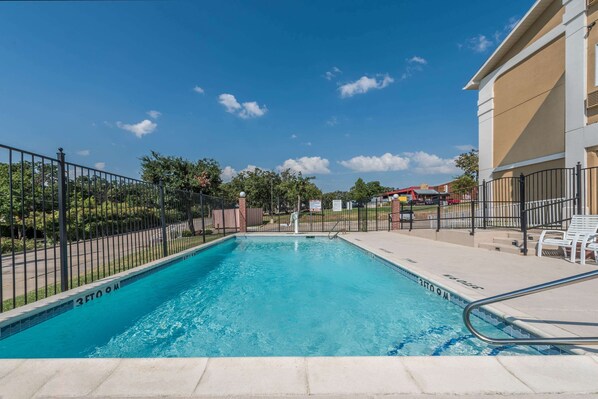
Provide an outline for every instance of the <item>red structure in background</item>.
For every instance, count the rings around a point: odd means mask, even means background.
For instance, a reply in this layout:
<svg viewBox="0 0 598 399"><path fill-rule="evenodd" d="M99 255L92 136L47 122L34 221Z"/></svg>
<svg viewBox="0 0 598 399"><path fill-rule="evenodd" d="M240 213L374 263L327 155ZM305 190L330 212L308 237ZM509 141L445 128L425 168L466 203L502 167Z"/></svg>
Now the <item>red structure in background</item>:
<svg viewBox="0 0 598 399"><path fill-rule="evenodd" d="M470 200L472 196L470 193L464 194L457 194L453 192L453 188L454 180L446 183L430 186L426 184L393 190L382 194L381 197L391 199L393 195L405 196L414 203L423 204L427 202L436 202L440 196L441 201L451 204L458 203L462 200ZM477 187L473 190L473 198L476 199L478 190Z"/></svg>

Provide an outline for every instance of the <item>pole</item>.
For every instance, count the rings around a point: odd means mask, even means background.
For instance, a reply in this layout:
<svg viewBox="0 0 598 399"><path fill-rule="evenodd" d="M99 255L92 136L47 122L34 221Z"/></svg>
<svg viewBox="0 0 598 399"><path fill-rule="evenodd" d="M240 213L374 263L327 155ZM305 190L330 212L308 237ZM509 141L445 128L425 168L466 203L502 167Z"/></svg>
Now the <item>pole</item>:
<svg viewBox="0 0 598 399"><path fill-rule="evenodd" d="M583 214L582 210L581 191L582 191L581 186L582 188L581 164L579 161L576 165L576 196L577 208L577 212L578 216Z"/></svg>
<svg viewBox="0 0 598 399"><path fill-rule="evenodd" d="M409 227L409 231L412 231L413 225L414 214L413 211L413 198L410 202L410 212Z"/></svg>
<svg viewBox="0 0 598 399"><path fill-rule="evenodd" d="M470 201L471 207L470 205L471 211L471 230L470 235L472 235L472 237L475 233L475 207L474 194L473 189L470 196Z"/></svg>
<svg viewBox="0 0 598 399"><path fill-rule="evenodd" d="M525 177L523 173L521 173L520 178L520 212L521 226L521 230L523 234L523 246L522 251L523 255L527 255L528 250L527 245L528 247L527 224L527 216L525 208Z"/></svg>
<svg viewBox="0 0 598 399"><path fill-rule="evenodd" d="M483 204L482 208L483 216L483 229L487 229L487 184L485 180L484 179L482 183L483 199Z"/></svg>
<svg viewBox="0 0 598 399"><path fill-rule="evenodd" d="M160 207L161 223L162 237L163 255L164 257L168 256L168 247L167 238L166 219L165 213L164 196L164 188L163 183L161 180L159 184Z"/></svg>
<svg viewBox="0 0 598 399"><path fill-rule="evenodd" d="M440 194L438 194L437 199L437 227L436 232L439 232L440 230L440 218L441 214L440 201Z"/></svg>
<svg viewBox="0 0 598 399"><path fill-rule="evenodd" d="M205 225L205 221L204 202L203 193L204 192L200 191L200 205L201 213L202 233L202 238L204 244L206 242Z"/></svg>
<svg viewBox="0 0 598 399"><path fill-rule="evenodd" d="M67 200L66 196L65 163L65 155L62 148L59 148L57 154L59 171L58 172L58 203L59 235L61 283L61 291L68 291L68 266L67 243L67 231L66 208L66 204Z"/></svg>
<svg viewBox="0 0 598 399"><path fill-rule="evenodd" d="M223 197L221 201L222 211L222 215L223 221L222 219L223 225L223 236L226 236L226 231L225 214L224 203L224 199Z"/></svg>

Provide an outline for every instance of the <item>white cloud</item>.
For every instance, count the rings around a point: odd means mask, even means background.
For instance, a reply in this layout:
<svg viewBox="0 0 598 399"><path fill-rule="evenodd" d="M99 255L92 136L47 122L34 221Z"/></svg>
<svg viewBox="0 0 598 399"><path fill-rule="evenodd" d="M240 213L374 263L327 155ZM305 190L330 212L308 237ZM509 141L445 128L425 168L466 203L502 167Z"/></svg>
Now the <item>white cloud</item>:
<svg viewBox="0 0 598 399"><path fill-rule="evenodd" d="M234 113L242 107L236 99L234 95L225 93L219 96L219 103L225 107L227 112L232 113Z"/></svg>
<svg viewBox="0 0 598 399"><path fill-rule="evenodd" d="M476 148L474 145L467 144L465 145L456 145L455 148L461 151L469 151Z"/></svg>
<svg viewBox="0 0 598 399"><path fill-rule="evenodd" d="M77 155L82 156L89 156L91 152L89 151L91 150L85 149L84 150L80 150L76 152Z"/></svg>
<svg viewBox="0 0 598 399"><path fill-rule="evenodd" d="M253 172L257 169L265 170L267 169L260 168L255 165L248 164L247 167L242 170L242 172Z"/></svg>
<svg viewBox="0 0 598 399"><path fill-rule="evenodd" d="M292 134L291 137L291 139L296 139L298 136L296 134Z"/></svg>
<svg viewBox="0 0 598 399"><path fill-rule="evenodd" d="M411 153L405 153L406 156L410 158L411 162L415 164L414 170L416 173L427 174L455 174L459 172L455 164L455 158L448 158L450 159L441 158L436 155L427 153L422 151Z"/></svg>
<svg viewBox="0 0 598 399"><path fill-rule="evenodd" d="M343 72L336 66L331 69L331 70L326 72L324 76L325 79L330 80L331 80Z"/></svg>
<svg viewBox="0 0 598 399"><path fill-rule="evenodd" d="M300 172L303 174L326 174L330 173L329 164L329 160L324 158L319 157L303 157L295 159L288 159L281 165L277 166L278 171L282 171L288 169L290 169L295 172Z"/></svg>
<svg viewBox="0 0 598 399"><path fill-rule="evenodd" d="M458 172L455 163L455 158L446 159L421 151L416 152L408 152L397 155L386 153L381 156L357 156L347 160L338 162L343 166L357 172L381 172L398 171L410 169L417 173L424 174L453 174Z"/></svg>
<svg viewBox="0 0 598 399"><path fill-rule="evenodd" d="M249 164L243 169L239 171L230 166L226 166L226 167L222 169L220 176L223 181L224 182L228 182L231 180L240 173L245 172L253 172L257 169L259 169L263 171L267 171L269 169L258 167L259 166Z"/></svg>
<svg viewBox="0 0 598 399"><path fill-rule="evenodd" d="M139 138L141 138L145 135L152 133L157 128L157 124L149 120L146 119L136 124L125 124L119 121L116 123L117 127L130 132L134 134Z"/></svg>
<svg viewBox="0 0 598 399"><path fill-rule="evenodd" d="M422 57L416 56L414 56L407 60L408 63L413 64L415 63L416 64L426 65L428 63L427 60Z"/></svg>
<svg viewBox="0 0 598 399"><path fill-rule="evenodd" d="M514 17L510 17L504 29L507 32L505 33L510 33L511 29L512 31L520 21L520 18L513 16Z"/></svg>
<svg viewBox="0 0 598 399"><path fill-rule="evenodd" d="M95 168L100 170L104 170L106 166L105 162L98 162L94 164Z"/></svg>
<svg viewBox="0 0 598 399"><path fill-rule="evenodd" d="M240 117L245 119L250 118L263 116L267 112L267 108L265 106L261 107L254 101L250 102L245 102L242 104L243 108L239 114Z"/></svg>
<svg viewBox="0 0 598 399"><path fill-rule="evenodd" d="M162 115L161 112L155 110L151 110L147 112L147 116L148 115L153 119L157 119Z"/></svg>
<svg viewBox="0 0 598 399"><path fill-rule="evenodd" d="M200 94L204 94L204 89L199 86L196 85L193 89L193 91Z"/></svg>
<svg viewBox="0 0 598 399"><path fill-rule="evenodd" d="M479 34L469 39L467 43L469 48L475 52L479 53L483 53L487 51L491 47L495 44L490 40L483 34Z"/></svg>
<svg viewBox="0 0 598 399"><path fill-rule="evenodd" d="M260 107L257 102L253 101L240 104L237 100L233 94L224 93L219 96L219 103L225 107L227 112L235 114L240 117L244 119L254 118L263 116L268 110L267 110L266 106Z"/></svg>
<svg viewBox="0 0 598 399"><path fill-rule="evenodd" d="M414 72L423 70L423 66L427 65L429 63L425 58L415 55L414 56L406 60L406 65L404 71L401 76L400 80L405 80L413 75Z"/></svg>
<svg viewBox="0 0 598 399"><path fill-rule="evenodd" d="M334 126L338 124L338 120L336 116L332 116L331 118L326 121L326 125L330 126Z"/></svg>
<svg viewBox="0 0 598 399"><path fill-rule="evenodd" d="M404 170L408 168L410 160L408 158L397 155L394 155L390 153L386 153L381 156L357 156L345 161L338 162L343 166L354 171L363 172L376 172L395 171Z"/></svg>
<svg viewBox="0 0 598 399"><path fill-rule="evenodd" d="M220 175L221 178L223 182L229 182L233 177L237 175L237 171L233 168L230 166L226 166L222 171Z"/></svg>
<svg viewBox="0 0 598 399"><path fill-rule="evenodd" d="M342 98L352 97L357 94L362 94L367 92L373 89L382 89L394 82L394 79L387 74L379 76L381 79L366 77L368 76L363 76L359 79L353 82L348 83L340 86L338 89Z"/></svg>
<svg viewBox="0 0 598 399"><path fill-rule="evenodd" d="M479 34L468 39L465 44L458 44L459 48L466 47L475 52L480 53L484 53L501 42L515 27L520 22L520 18L514 16L509 18L509 19L502 29L497 30L492 35Z"/></svg>

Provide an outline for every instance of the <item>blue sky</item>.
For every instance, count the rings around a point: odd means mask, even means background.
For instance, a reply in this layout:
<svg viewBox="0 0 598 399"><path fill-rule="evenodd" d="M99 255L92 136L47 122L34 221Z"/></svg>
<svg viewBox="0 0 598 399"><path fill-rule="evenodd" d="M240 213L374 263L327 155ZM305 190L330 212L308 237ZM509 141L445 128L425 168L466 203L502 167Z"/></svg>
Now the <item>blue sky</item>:
<svg viewBox="0 0 598 399"><path fill-rule="evenodd" d="M432 184L446 182L457 174L451 160L468 146L477 146L477 93L461 89L514 24L530 7L534 0L458 1L180 1L0 3L0 142L49 155L62 145L71 161L135 177L139 175L139 157L153 151L193 159L208 157L217 159L229 176L252 165L267 169L290 167L315 177L322 190L348 189L358 177L396 187L426 182Z"/></svg>

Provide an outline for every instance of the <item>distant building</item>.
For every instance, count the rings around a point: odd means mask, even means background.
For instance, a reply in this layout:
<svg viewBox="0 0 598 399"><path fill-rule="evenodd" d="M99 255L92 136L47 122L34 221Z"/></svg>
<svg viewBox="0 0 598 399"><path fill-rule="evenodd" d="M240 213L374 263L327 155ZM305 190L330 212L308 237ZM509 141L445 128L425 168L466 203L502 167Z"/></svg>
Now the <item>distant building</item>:
<svg viewBox="0 0 598 399"><path fill-rule="evenodd" d="M440 197L442 201L446 200L449 195L449 192L440 192L426 184L423 184L419 186L413 186L399 189L387 192L383 194L383 198L389 198L397 194L397 195L407 197L407 201L412 201L415 203L430 203L437 200Z"/></svg>

